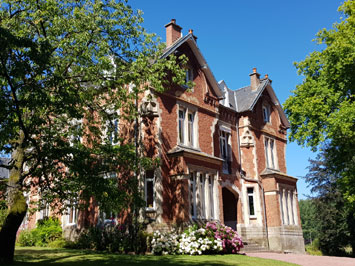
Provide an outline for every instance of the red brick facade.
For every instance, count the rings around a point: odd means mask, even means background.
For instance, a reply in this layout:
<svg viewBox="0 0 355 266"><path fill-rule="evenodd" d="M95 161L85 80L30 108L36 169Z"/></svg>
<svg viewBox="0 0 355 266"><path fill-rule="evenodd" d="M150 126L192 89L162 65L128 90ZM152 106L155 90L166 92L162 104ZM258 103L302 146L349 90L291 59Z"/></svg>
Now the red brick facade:
<svg viewBox="0 0 355 266"><path fill-rule="evenodd" d="M297 196L296 179L287 175L285 155L287 142L286 131L289 125L271 85L271 80L266 77L261 79L255 69L251 76L251 85L237 90L230 90L223 81L218 83L199 50L192 32L185 36L181 35L181 29L173 19L166 27L167 48L163 56L168 57L171 53L178 52L187 56L189 60L189 78L195 83L192 89L178 86L174 86L163 93L150 92L154 97L156 108L154 116L142 119L141 133L145 146L147 156L160 158L161 166L154 170L154 204L147 207L144 215L150 219L149 229L163 228L167 229L174 225L184 225L195 222L204 222L210 220L215 220L235 228L246 242L254 242L266 249L281 251L304 252L304 248Z"/></svg>

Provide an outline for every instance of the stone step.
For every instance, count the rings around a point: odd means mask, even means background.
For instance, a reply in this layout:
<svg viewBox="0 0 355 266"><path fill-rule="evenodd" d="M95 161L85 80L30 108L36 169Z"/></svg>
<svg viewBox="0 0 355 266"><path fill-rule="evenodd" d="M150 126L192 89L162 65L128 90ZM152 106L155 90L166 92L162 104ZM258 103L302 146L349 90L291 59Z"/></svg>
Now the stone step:
<svg viewBox="0 0 355 266"><path fill-rule="evenodd" d="M244 243L244 248L241 249L241 252L249 253L252 252L268 252L269 250L267 248L263 247L256 243L250 242L244 242L243 245Z"/></svg>

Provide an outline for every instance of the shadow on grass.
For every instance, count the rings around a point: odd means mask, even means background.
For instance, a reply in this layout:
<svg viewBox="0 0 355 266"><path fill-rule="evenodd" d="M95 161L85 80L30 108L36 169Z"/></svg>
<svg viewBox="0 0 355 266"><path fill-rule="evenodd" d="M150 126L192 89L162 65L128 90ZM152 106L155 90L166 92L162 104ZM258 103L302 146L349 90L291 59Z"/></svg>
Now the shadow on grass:
<svg viewBox="0 0 355 266"><path fill-rule="evenodd" d="M127 255L123 255L103 253L85 250L52 249L40 248L27 248L25 249L16 250L15 255L15 262L13 265L25 266L26 265L50 265L73 266L94 266L105 265L109 266L112 265L129 266L140 265L155 266L166 265L170 266L203 265L209 266L226 265L245 265L244 263L238 264L238 257L244 257L235 255L235 259L232 264L231 261L224 261L224 256L155 256L149 255L143 256Z"/></svg>

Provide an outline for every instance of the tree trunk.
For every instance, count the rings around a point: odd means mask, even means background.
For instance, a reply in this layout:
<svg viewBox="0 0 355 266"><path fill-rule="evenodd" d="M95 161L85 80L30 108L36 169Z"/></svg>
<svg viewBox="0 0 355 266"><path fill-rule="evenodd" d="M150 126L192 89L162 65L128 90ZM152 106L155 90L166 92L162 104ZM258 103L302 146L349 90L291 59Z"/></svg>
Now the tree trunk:
<svg viewBox="0 0 355 266"><path fill-rule="evenodd" d="M25 152L23 145L25 136L21 129L19 136L15 143L15 149L12 155L12 159L13 163L10 173L7 190L6 197L8 208L8 216L7 216L0 233L0 263L13 263L15 245L16 237L17 232L27 211L27 206L26 201L23 194L22 187L22 178Z"/></svg>
<svg viewBox="0 0 355 266"><path fill-rule="evenodd" d="M0 234L0 263L12 263L14 258L14 253L16 237L16 234L21 224L23 219L26 215L27 209L23 210L25 211L13 213L15 212L10 212L6 218L1 231Z"/></svg>

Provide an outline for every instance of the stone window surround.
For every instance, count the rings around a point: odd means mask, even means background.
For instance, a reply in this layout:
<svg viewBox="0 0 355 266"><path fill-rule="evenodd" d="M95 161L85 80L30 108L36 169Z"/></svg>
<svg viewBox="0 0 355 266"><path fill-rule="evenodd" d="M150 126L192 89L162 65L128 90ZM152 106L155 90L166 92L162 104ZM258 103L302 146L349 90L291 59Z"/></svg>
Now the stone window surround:
<svg viewBox="0 0 355 266"><path fill-rule="evenodd" d="M267 136L264 135L264 140L265 158L265 162L266 168L270 169L279 170L278 160L276 144L277 143L275 138L274 138Z"/></svg>
<svg viewBox="0 0 355 266"><path fill-rule="evenodd" d="M153 205L152 207L146 206L145 209L147 211L154 211L156 210L155 193L155 186L156 184L155 179L156 175L155 170L150 170L153 171L153 177L147 179L146 175L146 171L144 174L144 197L147 204L147 182L153 182L153 187L152 185L153 191Z"/></svg>
<svg viewBox="0 0 355 266"><path fill-rule="evenodd" d="M230 125L225 125L224 123L220 123L220 120L219 123L219 131L220 151L220 158L224 159L222 153L223 138L225 141L225 147L224 147L226 150L226 159L227 159L226 163L231 163L232 161L232 144L231 133L231 129ZM224 166L223 169L223 173L229 174L228 170L227 168L227 172ZM225 166L225 164L222 165ZM224 137L223 135L224 133Z"/></svg>
<svg viewBox="0 0 355 266"><path fill-rule="evenodd" d="M262 111L263 119L264 123L271 123L271 108L270 104L266 103L263 103L262 106Z"/></svg>
<svg viewBox="0 0 355 266"><path fill-rule="evenodd" d="M280 213L281 224L284 225L298 226L299 224L298 218L297 203L298 202L297 191L295 187L286 185L284 184L280 185L278 184L279 199ZM284 214L287 213L287 215Z"/></svg>
<svg viewBox="0 0 355 266"><path fill-rule="evenodd" d="M191 211L190 207L189 208L190 219L207 220L219 220L219 195L218 172L211 169L206 169L203 167L199 167L189 166L189 174L194 173L195 177L195 190L196 202L195 200L196 208L196 217L191 216ZM203 190L204 194L202 197L201 192L201 174L203 179L204 188ZM190 188L191 182L189 177L189 206L190 206L190 199L191 201ZM213 183L209 184L209 179L210 177ZM211 184L212 186L212 194L211 191ZM212 202L210 199L212 196ZM213 205L211 207L211 201ZM210 213L213 212L213 215ZM201 201L204 200L204 202Z"/></svg>
<svg viewBox="0 0 355 266"><path fill-rule="evenodd" d="M119 143L118 139L120 130L119 125L119 120L120 110L115 111L113 110L106 110L106 111L108 115L113 115L115 112L118 116L118 117L111 120L107 120L105 123L104 129L102 135L103 141L109 140L109 143L112 145L116 145ZM113 131L108 134L109 132L109 130L108 130L112 125L113 127ZM116 142L115 140L116 138Z"/></svg>
<svg viewBox="0 0 355 266"><path fill-rule="evenodd" d="M197 107L185 102L179 101L177 101L177 142L179 146L187 147L189 148L193 148L199 150L198 125L198 111L197 113L198 108ZM192 129L193 127L192 138L192 146L188 141L188 133L189 135L188 129L189 127L188 122L189 124L188 114L193 114L193 122ZM179 123L180 115L179 117L180 110L184 110L184 115L183 136L183 141L180 141L180 137L179 131L180 133Z"/></svg>

